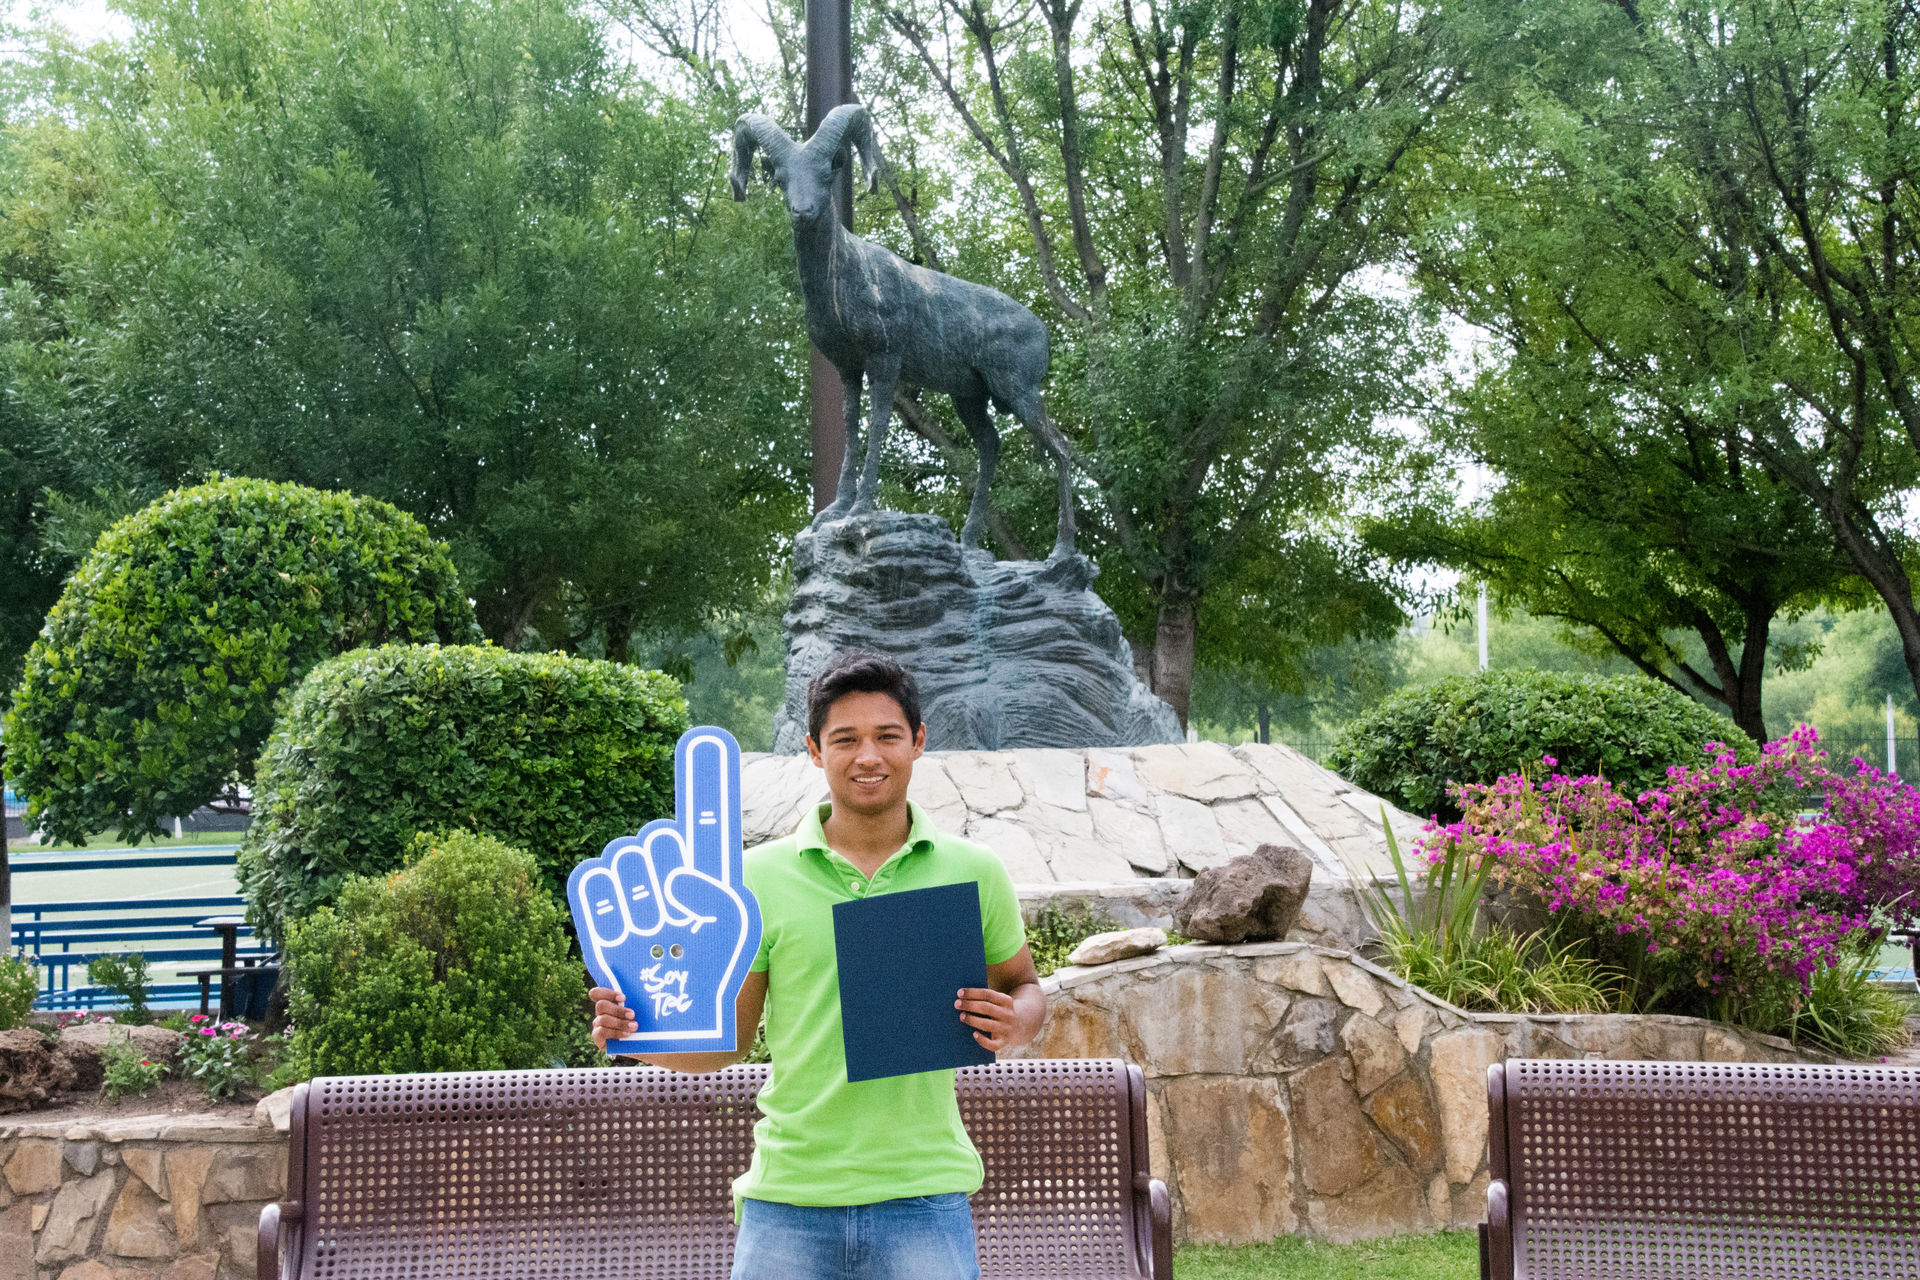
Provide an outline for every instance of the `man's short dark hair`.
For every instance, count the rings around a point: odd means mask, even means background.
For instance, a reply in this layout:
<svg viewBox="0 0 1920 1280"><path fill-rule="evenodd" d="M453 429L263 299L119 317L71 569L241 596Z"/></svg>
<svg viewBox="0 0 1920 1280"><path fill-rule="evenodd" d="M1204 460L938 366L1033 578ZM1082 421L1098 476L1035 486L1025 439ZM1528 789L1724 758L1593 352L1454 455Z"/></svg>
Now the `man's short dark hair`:
<svg viewBox="0 0 1920 1280"><path fill-rule="evenodd" d="M857 648L842 648L831 654L808 688L808 734L818 743L832 705L840 698L852 693L882 693L892 698L900 707L911 733L917 735L921 725L920 699L916 681L910 672L889 656L872 650Z"/></svg>

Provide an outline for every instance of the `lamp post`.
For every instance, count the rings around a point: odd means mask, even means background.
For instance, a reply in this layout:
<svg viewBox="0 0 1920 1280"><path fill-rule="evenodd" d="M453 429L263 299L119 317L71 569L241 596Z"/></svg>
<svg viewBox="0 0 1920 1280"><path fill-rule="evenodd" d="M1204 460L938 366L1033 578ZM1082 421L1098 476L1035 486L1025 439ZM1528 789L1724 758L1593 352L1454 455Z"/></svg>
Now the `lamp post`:
<svg viewBox="0 0 1920 1280"><path fill-rule="evenodd" d="M807 0L805 13L806 79L804 132L810 137L823 118L836 106L853 101L850 29L850 0ZM831 503L847 446L842 385L837 371L818 349L810 346L810 401L813 509L816 513ZM853 230L853 190L850 166L845 166L835 186L835 200L844 226Z"/></svg>

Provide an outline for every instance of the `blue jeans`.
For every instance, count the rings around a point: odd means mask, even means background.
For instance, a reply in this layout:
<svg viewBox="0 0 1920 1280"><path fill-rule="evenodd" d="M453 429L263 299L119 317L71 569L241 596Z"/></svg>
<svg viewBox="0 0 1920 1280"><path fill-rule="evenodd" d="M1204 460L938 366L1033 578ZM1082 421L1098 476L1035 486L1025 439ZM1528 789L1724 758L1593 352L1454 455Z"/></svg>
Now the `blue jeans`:
<svg viewBox="0 0 1920 1280"><path fill-rule="evenodd" d="M968 1197L961 1193L895 1199L858 1206L811 1207L748 1199L743 1202L731 1280L978 1280L980 1273Z"/></svg>

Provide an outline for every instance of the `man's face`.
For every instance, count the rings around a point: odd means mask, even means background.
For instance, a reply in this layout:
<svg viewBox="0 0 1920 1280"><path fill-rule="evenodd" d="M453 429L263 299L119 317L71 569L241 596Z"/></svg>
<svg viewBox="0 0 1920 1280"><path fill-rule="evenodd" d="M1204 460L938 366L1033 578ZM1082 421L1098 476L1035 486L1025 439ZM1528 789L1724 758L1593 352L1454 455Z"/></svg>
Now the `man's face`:
<svg viewBox="0 0 1920 1280"><path fill-rule="evenodd" d="M824 770L835 808L873 817L904 806L913 763L923 752L926 732L924 723L917 731L910 731L900 704L887 693L857 692L841 696L831 704L818 741L809 736L807 746L813 762Z"/></svg>

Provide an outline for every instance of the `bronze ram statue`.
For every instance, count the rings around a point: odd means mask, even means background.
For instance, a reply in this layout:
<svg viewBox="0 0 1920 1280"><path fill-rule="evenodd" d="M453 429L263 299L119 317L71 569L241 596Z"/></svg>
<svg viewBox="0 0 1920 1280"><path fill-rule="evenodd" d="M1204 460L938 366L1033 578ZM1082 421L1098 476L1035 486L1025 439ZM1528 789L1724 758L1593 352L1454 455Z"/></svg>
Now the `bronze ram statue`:
<svg viewBox="0 0 1920 1280"><path fill-rule="evenodd" d="M866 108L852 103L834 108L804 145L796 143L768 117L752 113L739 116L734 133L730 179L735 200L744 200L755 150L788 204L810 339L840 373L845 395L847 450L833 501L820 520L872 510L894 389L901 382L949 395L979 452L979 468L961 541L968 549L977 545L1001 442L988 407L1012 414L1039 439L1056 466L1058 490L1057 558L1073 553L1075 528L1066 442L1046 413L1039 391L1051 359L1048 331L1029 309L994 289L908 263L890 251L847 231L836 213L833 186L850 148L859 154L868 192L874 189L879 159ZM855 478L863 374L872 403L863 471Z"/></svg>

